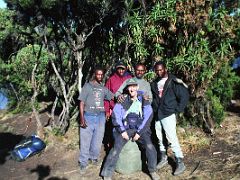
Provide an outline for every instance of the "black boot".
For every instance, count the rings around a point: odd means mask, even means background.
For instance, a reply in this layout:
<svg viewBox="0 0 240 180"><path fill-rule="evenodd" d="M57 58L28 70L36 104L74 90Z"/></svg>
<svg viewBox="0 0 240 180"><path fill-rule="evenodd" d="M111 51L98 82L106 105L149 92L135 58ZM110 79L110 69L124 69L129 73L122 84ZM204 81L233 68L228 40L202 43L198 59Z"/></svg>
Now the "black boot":
<svg viewBox="0 0 240 180"><path fill-rule="evenodd" d="M161 155L161 159L159 163L157 165L157 169L161 169L163 167L168 163L167 158L167 156L165 151L161 151L160 153Z"/></svg>
<svg viewBox="0 0 240 180"><path fill-rule="evenodd" d="M176 176L182 174L185 170L186 168L183 161L183 158L177 158L176 156L176 168L174 174Z"/></svg>

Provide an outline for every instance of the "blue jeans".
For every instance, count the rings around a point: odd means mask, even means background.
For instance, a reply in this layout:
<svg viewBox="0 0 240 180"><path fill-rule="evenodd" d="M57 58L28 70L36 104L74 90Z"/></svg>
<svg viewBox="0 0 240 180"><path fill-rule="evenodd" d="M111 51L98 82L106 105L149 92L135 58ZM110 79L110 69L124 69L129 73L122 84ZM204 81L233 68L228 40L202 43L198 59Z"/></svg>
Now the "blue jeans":
<svg viewBox="0 0 240 180"><path fill-rule="evenodd" d="M170 145L170 146L176 157L181 158L183 158L183 154L180 146L176 131L176 115L174 114L171 115L161 120L155 122L156 135L157 135L159 142L160 151L166 151L166 149L163 143L163 140L162 127L166 135L167 140Z"/></svg>
<svg viewBox="0 0 240 180"><path fill-rule="evenodd" d="M93 113L85 112L84 115L86 121L87 127L85 128L80 128L80 150L79 163L84 166L88 165L88 160L91 159L98 159L99 157L100 152L105 129L105 120L106 122L105 116L105 112L97 113Z"/></svg>
<svg viewBox="0 0 240 180"><path fill-rule="evenodd" d="M111 177L115 170L115 169L119 155L122 149L127 142L127 140L123 139L121 134L116 131L114 131L114 145L112 149L110 151L108 155L105 163L101 172L101 176L106 177ZM141 136L136 142L144 147L147 159L147 161L148 169L150 173L156 171L157 157L157 153L155 148L151 140L151 135L148 131L144 133ZM127 132L129 137L133 137L134 133L135 135L135 130L128 129Z"/></svg>

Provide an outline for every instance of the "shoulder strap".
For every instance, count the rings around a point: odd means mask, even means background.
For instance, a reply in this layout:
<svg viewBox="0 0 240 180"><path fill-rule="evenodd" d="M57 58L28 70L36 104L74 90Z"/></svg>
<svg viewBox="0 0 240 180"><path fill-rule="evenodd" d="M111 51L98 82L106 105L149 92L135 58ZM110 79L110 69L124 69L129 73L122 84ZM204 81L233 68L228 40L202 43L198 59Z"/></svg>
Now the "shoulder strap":
<svg viewBox="0 0 240 180"><path fill-rule="evenodd" d="M143 116L143 112L144 104L144 99L143 95L138 95L138 101L139 99L141 103L142 115L140 115L142 119Z"/></svg>
<svg viewBox="0 0 240 180"><path fill-rule="evenodd" d="M185 88L188 88L187 84L184 83L181 79L177 78L174 79L175 81L176 82L183 85Z"/></svg>

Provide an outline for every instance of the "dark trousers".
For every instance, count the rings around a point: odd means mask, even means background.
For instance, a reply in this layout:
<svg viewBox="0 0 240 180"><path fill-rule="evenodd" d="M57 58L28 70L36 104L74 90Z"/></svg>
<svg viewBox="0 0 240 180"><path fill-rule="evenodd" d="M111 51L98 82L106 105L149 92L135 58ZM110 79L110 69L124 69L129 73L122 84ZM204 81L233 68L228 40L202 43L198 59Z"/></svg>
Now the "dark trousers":
<svg viewBox="0 0 240 180"><path fill-rule="evenodd" d="M127 142L127 140L123 139L123 138L120 133L116 132L113 132L114 138L114 145L112 149L110 151L108 155L102 170L101 172L101 176L107 177L111 177L115 170L115 169L119 155L122 149ZM141 135L137 142L138 144L142 145L145 149L146 154L147 162L148 169L150 173L156 171L157 159L157 153L155 148L151 140L151 134L148 132L146 132ZM135 133L135 130L128 129L127 132L129 137L133 137Z"/></svg>

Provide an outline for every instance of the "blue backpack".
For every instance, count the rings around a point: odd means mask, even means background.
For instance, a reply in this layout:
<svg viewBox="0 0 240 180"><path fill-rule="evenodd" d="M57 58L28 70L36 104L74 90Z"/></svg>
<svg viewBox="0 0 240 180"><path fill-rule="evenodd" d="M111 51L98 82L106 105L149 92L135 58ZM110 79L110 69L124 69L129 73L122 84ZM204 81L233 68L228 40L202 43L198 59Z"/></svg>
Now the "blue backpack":
<svg viewBox="0 0 240 180"><path fill-rule="evenodd" d="M11 153L11 158L14 160L19 161L23 161L27 159L27 158L40 152L46 147L46 145L37 135L33 135L31 136L26 138L16 145Z"/></svg>

